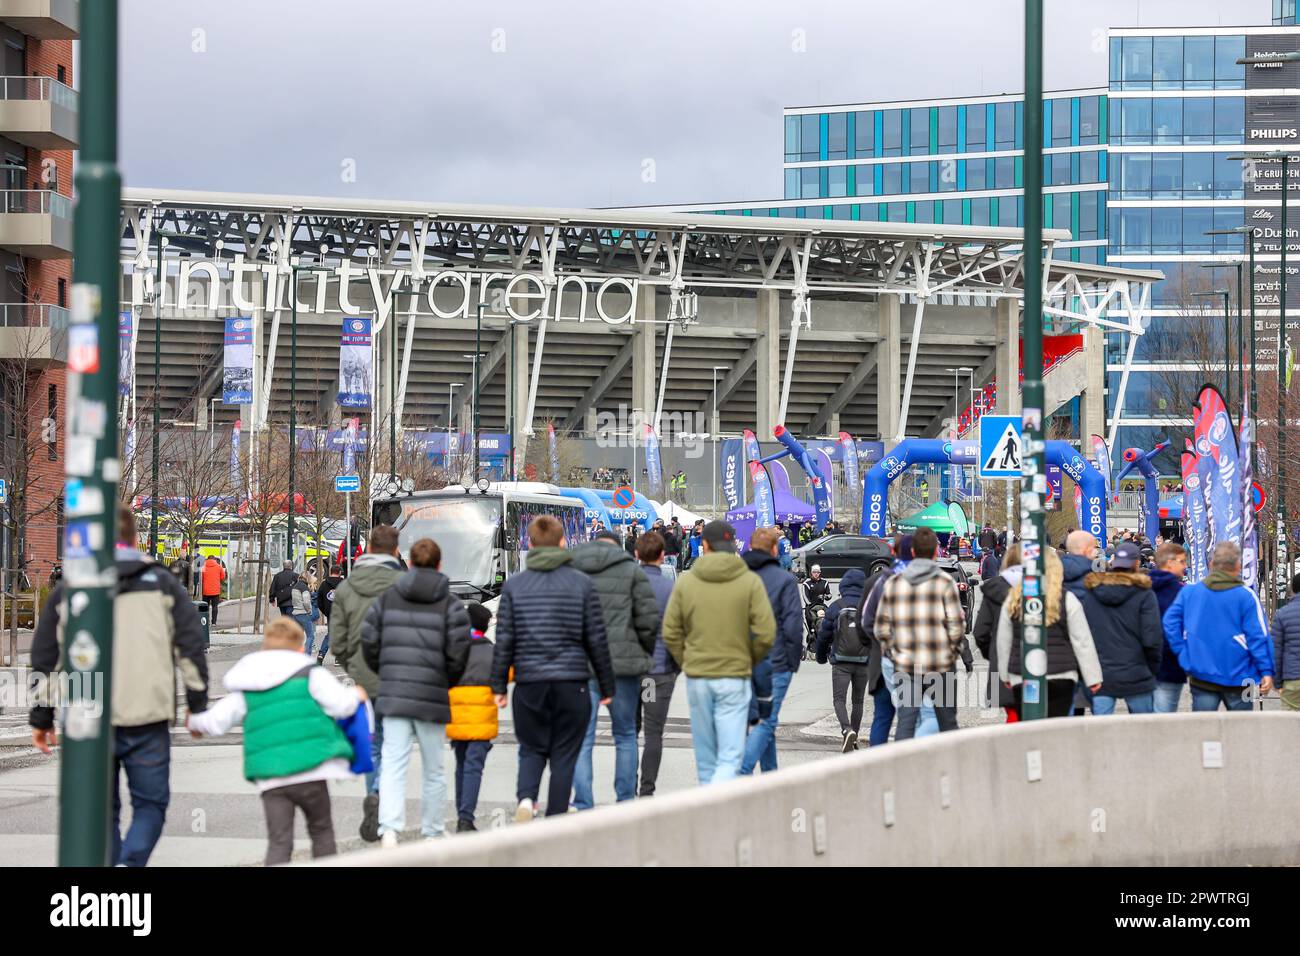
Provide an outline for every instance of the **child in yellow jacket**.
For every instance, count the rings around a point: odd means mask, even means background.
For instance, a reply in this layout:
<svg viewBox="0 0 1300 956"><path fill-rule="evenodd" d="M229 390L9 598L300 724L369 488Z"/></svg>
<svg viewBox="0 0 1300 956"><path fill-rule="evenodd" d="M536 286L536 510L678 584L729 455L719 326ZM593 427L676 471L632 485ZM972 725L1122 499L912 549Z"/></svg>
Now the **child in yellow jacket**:
<svg viewBox="0 0 1300 956"><path fill-rule="evenodd" d="M457 832L475 831L476 809L486 758L498 733L498 711L489 683L494 646L485 634L492 620L492 613L479 602L466 602L471 627L471 648L465 672L458 685L450 689L451 721L446 727L446 735L452 746L456 758L455 781L455 797L458 817Z"/></svg>

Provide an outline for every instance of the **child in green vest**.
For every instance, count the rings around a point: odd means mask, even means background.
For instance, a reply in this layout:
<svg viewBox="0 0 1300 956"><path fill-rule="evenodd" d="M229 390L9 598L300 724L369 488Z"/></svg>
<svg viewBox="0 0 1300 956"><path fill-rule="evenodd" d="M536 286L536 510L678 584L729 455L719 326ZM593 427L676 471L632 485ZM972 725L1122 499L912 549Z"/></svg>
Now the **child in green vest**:
<svg viewBox="0 0 1300 956"><path fill-rule="evenodd" d="M347 687L303 652L305 632L291 617L279 617L266 626L262 649L239 660L224 677L228 694L207 711L189 716L186 724L193 737L222 735L242 721L244 728L244 776L259 788L268 829L267 865L289 862L292 853L295 809L300 807L305 815L314 858L336 853L327 781L349 778L353 749L336 719L352 716L367 697L361 686Z"/></svg>

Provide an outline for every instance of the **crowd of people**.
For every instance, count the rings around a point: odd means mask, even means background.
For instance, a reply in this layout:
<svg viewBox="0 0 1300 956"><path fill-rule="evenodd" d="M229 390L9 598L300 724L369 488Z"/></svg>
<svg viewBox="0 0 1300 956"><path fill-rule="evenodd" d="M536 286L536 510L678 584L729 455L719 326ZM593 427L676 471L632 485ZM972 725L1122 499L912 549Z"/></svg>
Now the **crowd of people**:
<svg viewBox="0 0 1300 956"><path fill-rule="evenodd" d="M413 749L421 751L421 836L444 836L447 798L445 750L453 750L456 830L476 830L478 796L503 709L510 705L517 748L515 822L589 809L595 804L593 755L600 708L608 712L614 745L613 789L618 802L655 795L670 702L684 673L696 774L700 786L777 769L782 705L804 658L804 604L832 597L820 574L801 585L782 562L782 529L757 528L741 556L734 527L723 521L698 522L687 534L675 518L629 540L604 529L582 542L566 542L562 522L545 514L529 522L526 569L505 580L495 617L485 605L453 595L438 541L413 541L404 561L395 528L377 524L348 577L337 566L318 584L286 565L272 581L271 598L282 613L266 626L261 650L242 658L224 677L227 695L208 707L207 666L197 619L182 582L134 549L134 517L122 511L117 559L121 591L114 610L120 664L114 670L115 769L125 772L133 808L131 826L115 845L116 862L143 866L161 833L167 805L174 660L186 687L189 733L217 736L243 724L244 775L261 794L268 835L267 864L291 859L295 814L303 812L315 857L336 852L328 780L364 776L362 837L389 849L406 827L406 783ZM1174 542L1161 542L1148 573L1137 541L1119 541L1107 556L1092 535L1074 530L1061 549L1042 552L1037 592L1044 601L1047 715L1095 714L1171 712L1188 686L1192 710L1246 710L1278 684L1284 708L1300 710L1300 599L1279 610L1269 631L1259 599L1240 580L1240 551L1230 542L1215 547L1207 580L1184 587L1185 551ZM831 666L832 705L846 753L860 748L867 693L873 704L866 746L958 729L958 661L970 675L974 665L957 584L939 565L935 532L923 529L892 541L894 562L868 578L860 569L846 571L817 631L816 661ZM1025 547L1013 541L1003 547L996 574L986 580L971 638L990 664L986 701L1018 721L1025 703L1021 671ZM33 670L48 674L59 666L62 586L51 595L31 652ZM34 743L47 753L55 742L52 701L40 701L31 714ZM321 666L329 643L345 681ZM328 623L320 651L313 649L317 617Z"/></svg>

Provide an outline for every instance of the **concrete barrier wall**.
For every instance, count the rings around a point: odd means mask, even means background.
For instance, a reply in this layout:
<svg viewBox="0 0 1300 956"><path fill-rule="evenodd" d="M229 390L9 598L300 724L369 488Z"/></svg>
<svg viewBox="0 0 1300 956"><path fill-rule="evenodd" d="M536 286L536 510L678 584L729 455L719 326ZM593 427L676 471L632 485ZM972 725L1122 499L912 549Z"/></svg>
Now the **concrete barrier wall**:
<svg viewBox="0 0 1300 956"><path fill-rule="evenodd" d="M1062 719L964 730L820 760L776 773L443 841L336 857L328 865L476 866L615 865L1300 865L1300 713L1226 713Z"/></svg>

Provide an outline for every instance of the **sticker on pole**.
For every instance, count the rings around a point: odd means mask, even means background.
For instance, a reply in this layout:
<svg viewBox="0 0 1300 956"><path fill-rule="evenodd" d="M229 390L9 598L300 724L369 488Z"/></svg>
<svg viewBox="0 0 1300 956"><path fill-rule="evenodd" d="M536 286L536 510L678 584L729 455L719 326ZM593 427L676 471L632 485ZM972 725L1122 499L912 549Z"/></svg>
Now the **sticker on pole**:
<svg viewBox="0 0 1300 956"><path fill-rule="evenodd" d="M1022 432L1022 420L1020 416L990 416L982 417L980 424L980 440L979 477L984 478L1021 478Z"/></svg>
<svg viewBox="0 0 1300 956"><path fill-rule="evenodd" d="M613 502L617 507L626 509L632 506L635 501L635 495L632 488L628 486L621 486L613 492Z"/></svg>

